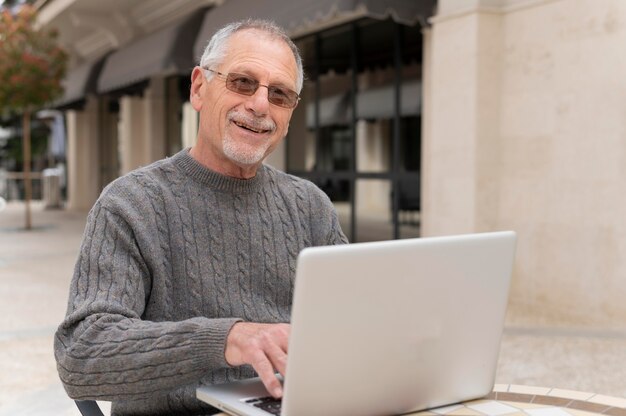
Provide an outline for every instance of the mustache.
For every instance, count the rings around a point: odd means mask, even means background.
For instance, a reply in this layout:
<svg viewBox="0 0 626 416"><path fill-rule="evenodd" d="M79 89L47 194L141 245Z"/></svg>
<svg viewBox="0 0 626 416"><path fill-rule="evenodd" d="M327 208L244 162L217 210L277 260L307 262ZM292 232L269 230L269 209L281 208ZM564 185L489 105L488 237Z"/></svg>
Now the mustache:
<svg viewBox="0 0 626 416"><path fill-rule="evenodd" d="M227 117L229 121L234 121L241 124L254 128L255 130L259 130L274 131L276 128L276 124L270 119L263 118L259 117L254 117L248 114L240 112L236 110L232 110L227 113Z"/></svg>

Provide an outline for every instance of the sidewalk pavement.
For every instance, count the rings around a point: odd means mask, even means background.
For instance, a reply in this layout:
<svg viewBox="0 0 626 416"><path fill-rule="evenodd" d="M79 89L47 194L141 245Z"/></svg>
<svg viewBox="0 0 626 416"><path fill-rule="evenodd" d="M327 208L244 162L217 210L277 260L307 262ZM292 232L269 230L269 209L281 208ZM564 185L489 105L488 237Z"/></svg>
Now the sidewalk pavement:
<svg viewBox="0 0 626 416"><path fill-rule="evenodd" d="M86 217L85 213L73 213L62 210L44 210L40 201L32 204L32 216L33 230L24 231L24 207L22 203L9 202L0 215L0 416L52 415L67 416L80 415L73 402L66 396L57 375L52 346L54 331L63 318L66 308L69 284L81 239Z"/></svg>
<svg viewBox="0 0 626 416"><path fill-rule="evenodd" d="M40 202L33 204L33 231L24 231L24 209L21 203L10 202L0 214L0 416L79 416L73 403L65 394L57 375L52 349L53 333L65 314L68 289L86 218L86 213L75 213L62 210L45 210ZM552 387L626 397L626 334L617 332L544 328L506 328L502 343L496 383ZM105 402L103 406L106 413L110 407Z"/></svg>

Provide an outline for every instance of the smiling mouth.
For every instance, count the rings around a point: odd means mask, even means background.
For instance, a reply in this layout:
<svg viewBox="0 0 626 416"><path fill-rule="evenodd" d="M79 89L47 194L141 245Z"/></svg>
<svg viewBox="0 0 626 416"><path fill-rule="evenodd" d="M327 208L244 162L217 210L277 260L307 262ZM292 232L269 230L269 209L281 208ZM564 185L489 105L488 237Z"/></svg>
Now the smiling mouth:
<svg viewBox="0 0 626 416"><path fill-rule="evenodd" d="M233 123L237 125L239 127L255 133L262 134L270 132L271 130L252 126L244 123L233 120Z"/></svg>

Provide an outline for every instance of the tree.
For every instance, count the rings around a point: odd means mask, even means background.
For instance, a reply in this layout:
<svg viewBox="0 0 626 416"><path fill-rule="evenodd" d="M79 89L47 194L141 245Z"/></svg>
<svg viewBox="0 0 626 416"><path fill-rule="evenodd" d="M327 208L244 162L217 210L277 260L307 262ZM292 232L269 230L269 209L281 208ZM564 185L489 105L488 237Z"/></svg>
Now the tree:
<svg viewBox="0 0 626 416"><path fill-rule="evenodd" d="M33 4L35 0L0 0L0 9L6 8L8 9L22 5L26 3Z"/></svg>
<svg viewBox="0 0 626 416"><path fill-rule="evenodd" d="M36 11L31 5L23 5L14 13L9 9L5 9L0 12L0 114L21 113L23 125L23 147L24 161L23 176L25 187L26 216L25 221L26 230L31 228L30 200L31 196L30 159L30 122L32 112L52 102L63 93L61 81L65 74L68 54L56 44L57 32L50 30L35 30Z"/></svg>

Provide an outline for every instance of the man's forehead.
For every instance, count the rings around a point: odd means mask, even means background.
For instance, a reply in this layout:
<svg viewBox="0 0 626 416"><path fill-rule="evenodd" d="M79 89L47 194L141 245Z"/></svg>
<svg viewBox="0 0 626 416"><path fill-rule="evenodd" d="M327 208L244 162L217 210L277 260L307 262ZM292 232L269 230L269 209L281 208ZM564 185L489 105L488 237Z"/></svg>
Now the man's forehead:
<svg viewBox="0 0 626 416"><path fill-rule="evenodd" d="M280 37L264 31L252 28L248 28L234 33L229 39L224 58L223 63L227 63L229 67L244 67L251 62L257 62L260 66L270 68L279 69L289 74L291 78L297 76L297 66L295 58L291 49L287 43Z"/></svg>

